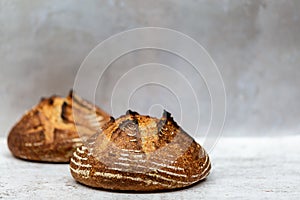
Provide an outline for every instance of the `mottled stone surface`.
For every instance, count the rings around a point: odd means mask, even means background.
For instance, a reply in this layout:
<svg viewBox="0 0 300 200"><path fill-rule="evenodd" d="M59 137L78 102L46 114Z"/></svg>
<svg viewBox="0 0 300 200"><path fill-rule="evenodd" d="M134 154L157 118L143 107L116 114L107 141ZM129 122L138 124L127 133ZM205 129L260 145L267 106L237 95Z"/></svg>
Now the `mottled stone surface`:
<svg viewBox="0 0 300 200"><path fill-rule="evenodd" d="M299 199L300 194L299 185L299 170L300 162L299 158L300 150L299 148L300 136L291 136L289 137L259 138L222 138L210 154L212 160L213 168L211 173L206 181L187 189L172 192L152 193L141 194L131 193L117 193L92 189L76 183L71 176L68 164L56 164L36 163L28 162L16 159L11 156L7 148L5 139L1 138L0 161L0 198L7 199L52 199L56 198L61 199L88 199L141 199L158 200L169 199L173 200L182 199L295 199Z"/></svg>
<svg viewBox="0 0 300 200"><path fill-rule="evenodd" d="M140 1L136 0L110 0L82 2L67 1L42 1L34 0L29 3L17 0L0 0L0 127L0 135L5 137L12 126L25 110L36 104L41 96L48 96L54 93L61 95L65 94L73 85L75 75L81 63L90 50L100 42L112 35L131 28L150 26L157 26L175 29L191 36L204 46L208 50L220 69L224 80L228 99L227 123L224 130L226 135L276 135L295 134L300 132L300 125L299 121L300 113L299 107L300 89L300 72L299 68L300 58L300 2L296 0L286 1L280 0L276 1L202 0L198 1L190 0L185 1L177 0ZM109 110L109 93L115 84L112 79L118 75L118 67L108 71L105 77L107 91L99 92L97 101L104 109ZM207 125L209 106L209 101L204 82L200 82L194 85L203 93L203 97L198 101L201 107L203 126ZM189 98L182 104L190 105ZM177 117L178 113L170 110ZM125 102L123 98L118 103ZM195 108L189 107L190 111Z"/></svg>

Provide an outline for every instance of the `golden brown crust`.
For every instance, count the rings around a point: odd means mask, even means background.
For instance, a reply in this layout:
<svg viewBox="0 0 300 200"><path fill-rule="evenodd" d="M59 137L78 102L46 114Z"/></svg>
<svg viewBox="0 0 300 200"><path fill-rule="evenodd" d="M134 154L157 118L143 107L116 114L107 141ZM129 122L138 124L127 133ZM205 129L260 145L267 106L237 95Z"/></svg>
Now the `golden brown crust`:
<svg viewBox="0 0 300 200"><path fill-rule="evenodd" d="M205 178L209 173L211 167L208 155L202 147L197 143L175 123L169 113L165 112L162 118L158 119L147 116L142 116L136 113L131 112L127 112L127 114L115 120L113 119L104 126L102 133L97 133L91 137L86 145L78 148L74 153L70 163L71 174L79 182L92 187L115 190L147 191L166 190L187 187Z"/></svg>
<svg viewBox="0 0 300 200"><path fill-rule="evenodd" d="M86 116L92 114L97 115L100 123L104 123L109 120L109 115L99 108L95 107L91 104L77 96L71 91L69 95L65 98L54 96L47 98L42 98L39 104L26 113L16 125L11 130L8 137L8 146L13 155L19 158L36 161L55 162L68 162L73 152L77 147L82 145L82 141L78 134L78 130L81 136L89 137L97 131L96 128L91 125ZM72 109L74 109L76 113L76 126L75 124Z"/></svg>

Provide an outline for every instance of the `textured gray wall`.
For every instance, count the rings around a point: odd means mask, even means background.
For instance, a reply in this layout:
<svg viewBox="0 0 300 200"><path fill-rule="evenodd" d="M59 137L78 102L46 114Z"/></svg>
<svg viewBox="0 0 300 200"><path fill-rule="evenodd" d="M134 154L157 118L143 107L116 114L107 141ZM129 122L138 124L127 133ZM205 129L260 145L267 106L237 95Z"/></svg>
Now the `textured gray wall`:
<svg viewBox="0 0 300 200"><path fill-rule="evenodd" d="M112 35L132 28L148 26L156 26L174 29L182 32L194 38L207 49L219 67L225 83L228 103L227 118L224 135L271 135L300 134L300 87L300 1L294 0L287 1L283 0L269 1L255 0L251 1L229 0L203 0L199 1L189 0L184 1L176 0L143 1L137 0L126 1L122 0L84 1L65 0L45 1L34 0L29 2L10 0L0 0L0 136L6 136L10 128L25 110L36 104L41 96L48 96L54 93L64 95L72 88L75 75L81 63L90 50L100 42ZM104 98L102 107L107 108L108 105ZM111 76L116 72L112 71Z"/></svg>

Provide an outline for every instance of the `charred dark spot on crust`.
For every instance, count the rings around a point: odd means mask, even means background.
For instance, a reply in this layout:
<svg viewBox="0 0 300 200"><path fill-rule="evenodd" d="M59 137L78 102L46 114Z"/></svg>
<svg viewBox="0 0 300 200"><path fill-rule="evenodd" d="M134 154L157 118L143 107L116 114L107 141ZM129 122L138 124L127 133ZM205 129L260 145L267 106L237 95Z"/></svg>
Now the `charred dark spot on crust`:
<svg viewBox="0 0 300 200"><path fill-rule="evenodd" d="M69 92L69 95L67 95L71 98L73 98L74 92L72 88Z"/></svg>
<svg viewBox="0 0 300 200"><path fill-rule="evenodd" d="M114 117L110 116L110 121L108 122L115 122L115 121Z"/></svg>
<svg viewBox="0 0 300 200"><path fill-rule="evenodd" d="M40 115L40 111L39 110L35 110L34 113L34 115Z"/></svg>
<svg viewBox="0 0 300 200"><path fill-rule="evenodd" d="M171 142L171 138L166 138L165 141L167 144Z"/></svg>
<svg viewBox="0 0 300 200"><path fill-rule="evenodd" d="M126 115L132 115L133 116L138 115L140 114L134 111L128 110L126 113Z"/></svg>
<svg viewBox="0 0 300 200"><path fill-rule="evenodd" d="M176 123L171 115L172 114L167 111L165 109L163 113L162 120L160 121L164 121L165 124L172 124L175 128L179 128L178 124Z"/></svg>
<svg viewBox="0 0 300 200"><path fill-rule="evenodd" d="M66 111L67 106L68 106L66 102L65 101L62 105L62 107L61 111L62 109L61 114L61 118L64 120L69 120L65 117Z"/></svg>
<svg viewBox="0 0 300 200"><path fill-rule="evenodd" d="M157 126L158 136L163 143L166 144L170 143L172 140L177 134L180 129L180 128L174 120L170 113L164 110L163 116L162 117L157 124Z"/></svg>
<svg viewBox="0 0 300 200"><path fill-rule="evenodd" d="M48 101L49 105L53 105L54 101L53 97L52 99L51 97Z"/></svg>
<svg viewBox="0 0 300 200"><path fill-rule="evenodd" d="M138 120L137 119L133 119L132 122L137 125L138 125Z"/></svg>
<svg viewBox="0 0 300 200"><path fill-rule="evenodd" d="M163 112L163 118L170 119L172 119L171 115L172 114L167 111L165 109Z"/></svg>
<svg viewBox="0 0 300 200"><path fill-rule="evenodd" d="M168 121L176 128L180 128L178 124L173 120L173 118L170 119L172 120Z"/></svg>
<svg viewBox="0 0 300 200"><path fill-rule="evenodd" d="M101 128L103 130L107 129L109 127L113 124L115 123L115 118L111 116L110 115L110 120L105 123Z"/></svg>

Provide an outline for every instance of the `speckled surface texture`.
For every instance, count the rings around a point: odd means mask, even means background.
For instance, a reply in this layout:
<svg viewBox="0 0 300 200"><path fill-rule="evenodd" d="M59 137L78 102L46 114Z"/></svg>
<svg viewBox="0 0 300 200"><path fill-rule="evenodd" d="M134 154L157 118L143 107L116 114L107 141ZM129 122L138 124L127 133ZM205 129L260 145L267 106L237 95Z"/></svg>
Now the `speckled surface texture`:
<svg viewBox="0 0 300 200"><path fill-rule="evenodd" d="M175 29L191 36L206 48L220 68L225 84L228 100L227 122L224 131L224 135L232 136L251 135L270 136L275 135L296 134L300 133L300 109L295 109L300 107L300 72L299 68L300 58L300 1L296 0L285 1L281 0L272 1L256 0L250 1L228 0L202 0L198 1L166 0L150 1L128 0L105 0L101 1L93 0L86 2L67 0L42 1L34 0L29 3L18 0L0 0L0 114L0 135L5 137L12 126L25 110L36 104L41 96L48 96L54 94L64 95L73 85L74 78L81 63L90 50L100 42L114 34L133 28L148 26L157 26ZM106 110L109 106L108 97L100 93L98 105ZM118 70L111 70L106 77L108 81L117 74ZM208 107L209 101L205 99L199 103L204 110ZM199 83L201 91L205 97L206 93L203 83ZM107 90L111 89L114 83L107 81ZM189 101L181 103L189 105Z"/></svg>
<svg viewBox="0 0 300 200"><path fill-rule="evenodd" d="M299 170L300 162L299 158L300 150L298 147L300 142L300 136L295 136L291 137L275 137L271 139L265 138L225 138L221 139L215 148L210 154L212 160L213 168L212 173L208 176L207 180L193 187L179 191L169 192L140 194L130 193L117 193L92 189L76 183L71 176L68 164L55 164L35 163L18 160L11 156L6 145L6 139L1 138L0 143L1 147L0 152L0 169L1 173L0 180L0 198L7 199L75 199L140 199L159 200L168 199L172 200L187 199L292 199L299 199L300 194L299 185Z"/></svg>
<svg viewBox="0 0 300 200"><path fill-rule="evenodd" d="M129 110L125 115L117 119L112 119L102 128L103 132L92 136L83 147L77 148L70 161L70 168L74 179L81 183L92 187L117 190L144 191L148 191L169 190L179 188L187 187L206 178L209 174L211 167L209 157L204 149L198 144L185 132L178 126L169 113L165 112L162 118L159 119L148 116L143 116Z"/></svg>

